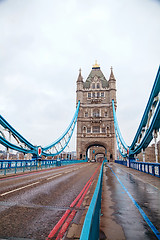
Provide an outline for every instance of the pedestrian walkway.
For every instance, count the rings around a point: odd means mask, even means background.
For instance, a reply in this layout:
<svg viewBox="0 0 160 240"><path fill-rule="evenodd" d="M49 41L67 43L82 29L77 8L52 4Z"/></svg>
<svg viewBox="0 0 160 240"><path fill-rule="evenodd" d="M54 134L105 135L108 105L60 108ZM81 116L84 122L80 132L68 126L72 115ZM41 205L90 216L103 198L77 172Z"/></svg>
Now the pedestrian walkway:
<svg viewBox="0 0 160 240"><path fill-rule="evenodd" d="M130 168L125 167L125 166L113 163L105 164L104 173L102 193L102 205L101 228L100 239L115 240L132 239L136 240L143 239L157 239L156 234L158 235L160 231L160 179L151 175L140 172ZM149 227L150 221L153 225L153 227Z"/></svg>

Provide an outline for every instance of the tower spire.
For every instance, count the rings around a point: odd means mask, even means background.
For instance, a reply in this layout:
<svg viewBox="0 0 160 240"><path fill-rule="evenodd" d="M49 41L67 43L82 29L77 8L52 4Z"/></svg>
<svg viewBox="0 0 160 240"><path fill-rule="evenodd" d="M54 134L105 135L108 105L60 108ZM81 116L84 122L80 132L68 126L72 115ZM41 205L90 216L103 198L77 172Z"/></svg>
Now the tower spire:
<svg viewBox="0 0 160 240"><path fill-rule="evenodd" d="M111 65L111 69L110 67L111 71L110 75L109 80L114 80L112 79L116 80L115 79L113 72L113 67Z"/></svg>
<svg viewBox="0 0 160 240"><path fill-rule="evenodd" d="M79 69L79 73L78 77L77 82L83 82L83 78L81 74L81 68Z"/></svg>

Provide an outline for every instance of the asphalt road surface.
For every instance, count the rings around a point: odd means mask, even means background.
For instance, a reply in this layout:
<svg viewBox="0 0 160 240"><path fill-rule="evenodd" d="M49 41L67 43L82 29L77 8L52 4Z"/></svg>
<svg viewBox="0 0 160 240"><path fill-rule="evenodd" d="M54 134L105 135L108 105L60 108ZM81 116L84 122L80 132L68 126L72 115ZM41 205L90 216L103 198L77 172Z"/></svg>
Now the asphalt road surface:
<svg viewBox="0 0 160 240"><path fill-rule="evenodd" d="M42 171L28 173L0 179L0 239L35 239L37 240L46 239L50 232L80 192L86 183L100 164L86 163L69 166L65 166L54 169L49 169ZM79 211L79 215L83 209L82 208Z"/></svg>

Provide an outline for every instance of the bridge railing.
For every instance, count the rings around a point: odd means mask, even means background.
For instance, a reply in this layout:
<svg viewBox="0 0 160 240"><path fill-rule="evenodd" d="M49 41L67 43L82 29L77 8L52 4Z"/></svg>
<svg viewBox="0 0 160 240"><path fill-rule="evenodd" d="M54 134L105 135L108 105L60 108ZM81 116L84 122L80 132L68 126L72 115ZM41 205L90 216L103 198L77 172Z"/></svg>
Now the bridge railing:
<svg viewBox="0 0 160 240"><path fill-rule="evenodd" d="M149 174L154 175L152 176L160 177L160 163L156 163L142 162L130 161L130 165L129 163L130 168L132 168L139 171ZM115 160L115 163L121 164L127 166L127 161L117 160Z"/></svg>
<svg viewBox="0 0 160 240"><path fill-rule="evenodd" d="M127 161L119 160L115 160L115 163L121 164L122 165L127 166Z"/></svg>
<svg viewBox="0 0 160 240"><path fill-rule="evenodd" d="M101 205L101 199L102 189L103 171L103 164L105 163L102 163L100 174L98 180L95 191L93 196L88 210L86 215L82 230L80 238L80 240L95 240L99 239L99 229L100 223Z"/></svg>
<svg viewBox="0 0 160 240"><path fill-rule="evenodd" d="M0 160L0 175L5 175L13 173L21 172L30 171L41 169L49 168L53 167L62 166L66 165L79 163L86 162L86 160L70 160L66 159L62 160L58 159L59 160L42 160L34 159L32 160Z"/></svg>

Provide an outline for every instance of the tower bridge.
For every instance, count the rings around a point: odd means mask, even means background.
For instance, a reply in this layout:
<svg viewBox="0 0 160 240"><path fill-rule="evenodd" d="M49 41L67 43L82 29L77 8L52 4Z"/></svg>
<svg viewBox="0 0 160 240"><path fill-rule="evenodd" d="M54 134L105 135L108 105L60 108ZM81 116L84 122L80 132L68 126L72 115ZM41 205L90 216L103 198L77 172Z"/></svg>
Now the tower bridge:
<svg viewBox="0 0 160 240"><path fill-rule="evenodd" d="M102 72L99 64L98 66L97 61L93 66L91 71L89 75L84 82L81 72L81 68L79 71L79 75L77 81L77 104L79 100L81 103L77 120L77 158L82 159L88 158L87 154L89 149L94 146L99 148L99 146L105 149L102 151L107 159L115 159L116 147L116 141L114 129L114 122L112 106L112 100L113 98L116 106L116 80L114 76L112 66L110 74L108 81ZM99 151L96 147L94 151Z"/></svg>
<svg viewBox="0 0 160 240"><path fill-rule="evenodd" d="M44 147L34 145L26 139L5 119L0 114L0 144L6 147L7 159L0 159L0 239L42 240L65 239L96 240L101 239L122 240L143 239L147 240L154 239L160 239L160 165L158 157L157 139L160 127L160 67L159 67L148 102L138 129L131 145L127 145L121 134L116 115L117 102L116 97L116 81L112 66L107 80L101 70L97 61L93 66L86 80L84 82L80 68L77 83L76 109L73 117L66 131L56 140ZM77 159L59 159L70 141L77 123ZM145 150L153 138L155 142L155 162L145 162ZM30 160L9 159L10 149L25 155L30 154ZM143 152L143 162L137 161L136 154ZM87 161L89 157L91 160L99 158L105 161L92 163ZM123 159L116 159L117 146Z"/></svg>

